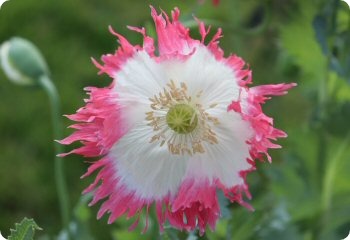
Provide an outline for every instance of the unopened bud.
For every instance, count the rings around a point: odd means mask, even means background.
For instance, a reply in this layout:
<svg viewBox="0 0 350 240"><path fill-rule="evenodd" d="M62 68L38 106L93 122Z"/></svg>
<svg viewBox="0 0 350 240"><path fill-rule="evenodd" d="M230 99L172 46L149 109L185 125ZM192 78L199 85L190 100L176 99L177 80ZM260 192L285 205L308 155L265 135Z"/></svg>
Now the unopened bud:
<svg viewBox="0 0 350 240"><path fill-rule="evenodd" d="M0 45L0 64L7 77L15 83L22 85L37 85L41 77L49 75L49 70L45 61L42 55L36 46L27 40L18 37L14 37Z"/></svg>

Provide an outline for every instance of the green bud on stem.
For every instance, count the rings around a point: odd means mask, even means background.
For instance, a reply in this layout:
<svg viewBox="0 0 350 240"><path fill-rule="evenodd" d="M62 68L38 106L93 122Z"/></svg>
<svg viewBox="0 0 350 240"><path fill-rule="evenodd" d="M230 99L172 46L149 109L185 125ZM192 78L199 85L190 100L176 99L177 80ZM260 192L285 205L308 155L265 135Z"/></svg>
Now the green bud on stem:
<svg viewBox="0 0 350 240"><path fill-rule="evenodd" d="M17 37L14 37L0 45L0 65L8 78L15 83L21 85L38 85L41 77L49 75L49 70L47 65L42 55L36 46L29 41L25 39Z"/></svg>

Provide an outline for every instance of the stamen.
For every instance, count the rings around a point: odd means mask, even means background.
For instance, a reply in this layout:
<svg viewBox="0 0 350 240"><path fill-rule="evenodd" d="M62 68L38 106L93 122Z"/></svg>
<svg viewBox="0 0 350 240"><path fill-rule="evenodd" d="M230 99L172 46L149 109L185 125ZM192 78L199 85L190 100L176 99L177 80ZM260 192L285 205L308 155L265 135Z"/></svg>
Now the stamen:
<svg viewBox="0 0 350 240"><path fill-rule="evenodd" d="M172 79L161 92L149 99L151 103L150 106L153 111L147 112L145 119L148 121L148 125L152 127L156 134L150 138L150 144L159 140L161 148L166 142L169 152L173 154L185 154L192 155L198 153L204 153L205 149L202 142L207 142L211 144L217 144L218 140L215 133L211 130L211 125L218 125L219 121L217 118L210 116L199 102L201 96L204 91L199 91L193 98L187 94L188 86L183 82L180 83L180 88L176 86L175 82ZM218 104L214 103L209 106L209 108L214 108Z"/></svg>

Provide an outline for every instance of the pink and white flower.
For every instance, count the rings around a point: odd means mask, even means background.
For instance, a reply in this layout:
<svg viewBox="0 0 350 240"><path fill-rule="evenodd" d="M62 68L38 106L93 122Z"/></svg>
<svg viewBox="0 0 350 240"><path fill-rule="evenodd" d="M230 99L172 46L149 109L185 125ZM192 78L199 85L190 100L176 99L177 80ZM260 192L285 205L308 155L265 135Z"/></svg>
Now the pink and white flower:
<svg viewBox="0 0 350 240"><path fill-rule="evenodd" d="M273 119L265 115L262 111L261 105L273 95L283 95L296 84L283 84L248 87L252 82L252 76L244 61L235 55L224 57L224 52L218 45L221 34L221 28L206 45L205 40L210 28L206 28L203 22L198 21L201 40L190 38L189 31L179 21L180 11L176 7L172 13L172 20L163 12L159 15L153 7L152 16L155 23L158 39L157 48L152 38L147 35L144 28L128 27L143 35L143 46L132 45L124 37L110 29L111 33L118 38L120 46L115 53L103 55L101 64L93 60L102 73L108 74L113 80L110 86L103 88L88 87L86 90L90 96L85 105L69 118L77 123L71 126L76 132L59 142L66 145L81 140L82 146L66 154L74 153L89 157L102 157L92 163L84 177L88 176L94 172L98 172L95 180L83 193L93 192L93 199L90 205L103 201L97 217L99 218L108 213L110 224L125 213L128 218L136 215L138 220L144 209L147 215L151 205L155 204L159 224L161 229L166 221L178 229L190 231L198 228L202 235L208 225L213 230L220 215L220 209L216 192L221 190L229 200L251 208L243 199L243 195L251 198L245 178L247 174L255 169L254 161L266 155L269 161L268 149L281 147L270 141L287 136L284 132L273 127Z"/></svg>

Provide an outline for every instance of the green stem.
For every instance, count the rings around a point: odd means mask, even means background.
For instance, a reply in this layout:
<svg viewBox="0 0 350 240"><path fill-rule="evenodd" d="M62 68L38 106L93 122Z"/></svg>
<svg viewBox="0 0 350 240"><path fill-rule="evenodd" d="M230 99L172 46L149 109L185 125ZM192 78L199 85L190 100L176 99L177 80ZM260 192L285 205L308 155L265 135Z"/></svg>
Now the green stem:
<svg viewBox="0 0 350 240"><path fill-rule="evenodd" d="M329 66L330 68L330 53L327 57L327 62L325 76L320 80L318 92L318 120L320 124L317 129L318 133L317 132L318 140L318 152L316 161L317 163L317 181L319 191L321 195L324 187L324 182L323 180L326 173L326 163L328 152L328 148L327 133L325 127L325 121L327 117L328 111L327 106L328 108L328 84L330 73ZM312 233L312 239L316 240L320 238L321 233L319 229L323 229L325 222L324 220L327 218L326 212L322 212L322 217L318 219L314 229Z"/></svg>
<svg viewBox="0 0 350 240"><path fill-rule="evenodd" d="M54 143L55 157L55 163L54 167L55 173L55 179L57 191L60 207L62 222L63 225L69 234L69 218L70 220L69 200L67 191L67 187L65 179L64 170L63 159L56 156L64 151L61 145L57 143ZM60 118L61 118L60 107L60 101L58 93L55 86L51 80L48 76L42 76L40 79L40 83L43 88L46 92L49 98L51 106L51 116L52 120L53 130L54 139L62 139L62 128Z"/></svg>

